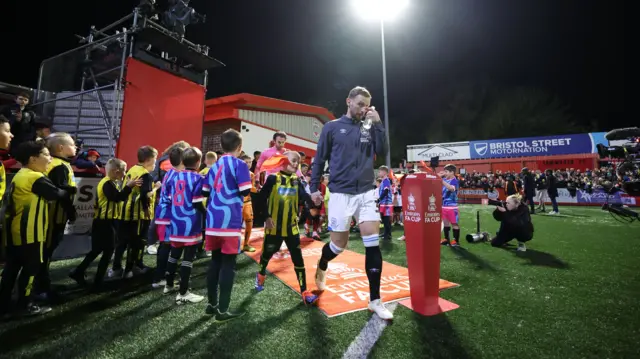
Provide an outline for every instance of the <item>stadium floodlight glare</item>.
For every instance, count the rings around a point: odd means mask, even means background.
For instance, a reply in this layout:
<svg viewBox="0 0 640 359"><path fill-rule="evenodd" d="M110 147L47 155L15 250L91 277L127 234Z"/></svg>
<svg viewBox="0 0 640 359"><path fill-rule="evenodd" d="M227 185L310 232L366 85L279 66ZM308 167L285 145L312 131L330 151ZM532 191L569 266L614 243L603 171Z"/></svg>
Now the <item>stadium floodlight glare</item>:
<svg viewBox="0 0 640 359"><path fill-rule="evenodd" d="M409 0L352 0L352 3L357 13L365 19L371 19L381 21L392 20L402 12L409 4Z"/></svg>
<svg viewBox="0 0 640 359"><path fill-rule="evenodd" d="M382 55L383 88L384 116L382 119L384 122L389 149L386 155L386 164L388 168L392 168L390 155L391 149L391 144L389 138L389 120L387 92L386 58L385 49L385 44L384 25L385 21L392 20L409 5L409 0L351 0L352 5L357 13L366 20L377 20L380 24Z"/></svg>

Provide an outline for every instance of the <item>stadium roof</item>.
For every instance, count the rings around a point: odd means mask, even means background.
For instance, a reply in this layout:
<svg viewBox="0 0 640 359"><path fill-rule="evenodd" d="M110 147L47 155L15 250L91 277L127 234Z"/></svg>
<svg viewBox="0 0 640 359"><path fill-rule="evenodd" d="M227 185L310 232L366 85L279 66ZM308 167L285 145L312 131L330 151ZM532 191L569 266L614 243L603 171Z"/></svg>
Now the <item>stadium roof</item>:
<svg viewBox="0 0 640 359"><path fill-rule="evenodd" d="M245 93L242 93L233 95L205 100L205 108L223 105L231 106L238 108L273 111L282 113L312 116L317 118L324 123L328 122L335 119L332 113L325 108L267 97Z"/></svg>

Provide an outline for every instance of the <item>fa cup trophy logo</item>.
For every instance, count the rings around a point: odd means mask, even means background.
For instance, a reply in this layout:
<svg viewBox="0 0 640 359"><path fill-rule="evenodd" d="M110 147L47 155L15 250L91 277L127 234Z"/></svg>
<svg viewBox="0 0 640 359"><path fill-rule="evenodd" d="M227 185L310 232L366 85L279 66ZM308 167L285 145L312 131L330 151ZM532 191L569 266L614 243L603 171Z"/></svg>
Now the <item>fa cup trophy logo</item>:
<svg viewBox="0 0 640 359"><path fill-rule="evenodd" d="M410 193L408 197L408 210L410 211L414 211L416 210L415 203L415 197Z"/></svg>
<svg viewBox="0 0 640 359"><path fill-rule="evenodd" d="M433 194L429 197L429 201L428 210L430 212L435 212L436 210L436 198Z"/></svg>

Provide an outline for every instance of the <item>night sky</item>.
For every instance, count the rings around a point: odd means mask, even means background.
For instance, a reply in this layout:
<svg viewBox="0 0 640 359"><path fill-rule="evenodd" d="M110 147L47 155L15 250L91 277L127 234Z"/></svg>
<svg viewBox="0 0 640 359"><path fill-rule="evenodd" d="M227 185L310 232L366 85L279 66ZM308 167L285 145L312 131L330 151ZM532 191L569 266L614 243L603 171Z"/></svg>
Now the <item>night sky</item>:
<svg viewBox="0 0 640 359"><path fill-rule="evenodd" d="M440 89L456 82L483 78L500 85L540 87L559 95L571 106L579 121L587 125L594 118L608 130L615 127L636 125L635 116L628 115L624 108L624 6L619 1L561 0L412 0L410 8L393 21L386 24L386 34L390 116L394 121L391 126L401 126L406 121L420 119L427 121L432 114L431 99L436 98ZM215 1L195 0L190 4L207 16L207 24L188 27L187 39L212 46L210 54L228 66L211 72L208 98L246 92L298 102L324 104L334 101L343 102L349 89L356 85L364 85L373 92L373 105L382 110L382 81L379 25L360 19L348 1L253 0ZM45 7L38 8L37 4L6 0L1 28L5 43L0 81L36 87L39 63L45 58L77 46L76 34L86 35L91 24L102 27L129 13L138 1L49 1ZM17 48L13 56L4 51Z"/></svg>

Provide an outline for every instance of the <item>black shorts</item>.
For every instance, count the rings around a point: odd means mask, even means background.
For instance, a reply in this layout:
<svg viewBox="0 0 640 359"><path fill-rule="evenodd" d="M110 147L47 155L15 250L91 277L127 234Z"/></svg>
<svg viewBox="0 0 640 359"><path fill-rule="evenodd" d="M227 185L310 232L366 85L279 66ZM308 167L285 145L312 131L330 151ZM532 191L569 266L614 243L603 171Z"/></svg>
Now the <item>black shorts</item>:
<svg viewBox="0 0 640 359"><path fill-rule="evenodd" d="M114 220L106 220L94 219L92 223L92 250L103 250L116 247L116 242L117 234L115 225Z"/></svg>
<svg viewBox="0 0 640 359"><path fill-rule="evenodd" d="M135 221L120 221L117 232L118 239L118 243L130 245L130 243L136 243L143 240L146 242L146 239L150 225L150 220L139 220ZM142 246L144 247L144 243Z"/></svg>
<svg viewBox="0 0 640 359"><path fill-rule="evenodd" d="M394 206L393 211L395 213L402 213L402 206Z"/></svg>

